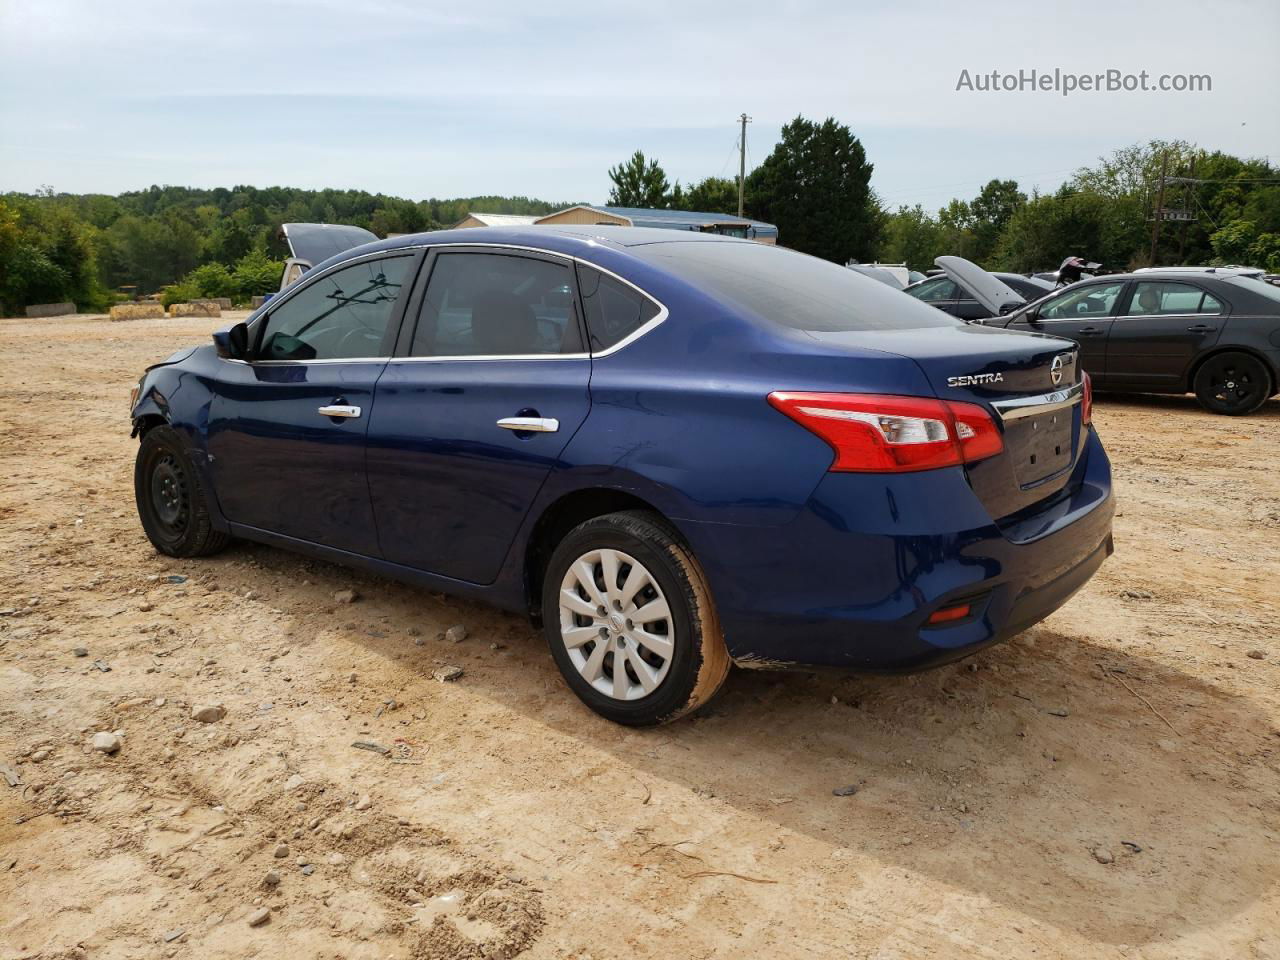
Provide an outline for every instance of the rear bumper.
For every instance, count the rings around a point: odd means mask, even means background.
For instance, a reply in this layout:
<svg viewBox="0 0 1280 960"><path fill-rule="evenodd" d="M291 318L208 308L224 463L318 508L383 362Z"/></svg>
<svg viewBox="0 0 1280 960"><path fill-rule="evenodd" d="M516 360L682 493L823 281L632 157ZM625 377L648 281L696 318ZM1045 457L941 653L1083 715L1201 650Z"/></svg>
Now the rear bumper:
<svg viewBox="0 0 1280 960"><path fill-rule="evenodd" d="M789 525L768 528L708 523L681 523L708 576L730 653L742 667L781 668L796 665L827 665L877 671L919 670L954 660L1020 632L1055 611L1091 577L1112 550L1111 468L1096 434L1091 430L1070 481L1058 495L998 525L993 523L958 468L900 475L828 474L800 515ZM932 612L967 600L972 608L967 618L934 627L926 623Z"/></svg>

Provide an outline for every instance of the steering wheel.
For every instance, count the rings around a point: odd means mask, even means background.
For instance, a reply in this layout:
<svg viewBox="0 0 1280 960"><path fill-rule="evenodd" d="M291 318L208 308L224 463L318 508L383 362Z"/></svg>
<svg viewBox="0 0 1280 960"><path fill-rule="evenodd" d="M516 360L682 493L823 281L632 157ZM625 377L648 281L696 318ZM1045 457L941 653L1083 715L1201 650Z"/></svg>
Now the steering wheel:
<svg viewBox="0 0 1280 960"><path fill-rule="evenodd" d="M342 336L337 344L336 351L337 357L352 358L371 355L363 352L349 353L347 348L356 346L367 347L372 346L375 352L380 344L381 338L366 328L356 328L349 331Z"/></svg>

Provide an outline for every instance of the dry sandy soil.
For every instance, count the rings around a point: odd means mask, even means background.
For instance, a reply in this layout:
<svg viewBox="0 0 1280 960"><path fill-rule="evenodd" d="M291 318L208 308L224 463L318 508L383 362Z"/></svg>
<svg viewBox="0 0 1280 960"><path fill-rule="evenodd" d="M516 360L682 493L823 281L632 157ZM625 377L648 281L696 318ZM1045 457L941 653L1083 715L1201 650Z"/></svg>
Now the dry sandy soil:
<svg viewBox="0 0 1280 960"><path fill-rule="evenodd" d="M539 636L520 619L264 547L242 544L206 561L171 561L150 549L134 516L127 392L144 365L208 334L217 320L110 322L83 317L0 323L0 609L0 762L19 784L0 783L0 957L684 958L797 957L1278 958L1280 941L1280 402L1244 420L1207 416L1188 398L1100 398L1096 419L1115 464L1119 501L1115 555L1071 604L1020 638L952 667L909 678L734 672L720 697L690 721L634 733L594 717L566 691ZM222 703L226 716L210 724L192 720L193 707ZM115 756L89 749L93 734L119 732ZM451 684L431 679L443 664L466 670ZM455 623L470 633L457 645L442 636ZM371 740L392 749L389 756L352 747Z"/></svg>

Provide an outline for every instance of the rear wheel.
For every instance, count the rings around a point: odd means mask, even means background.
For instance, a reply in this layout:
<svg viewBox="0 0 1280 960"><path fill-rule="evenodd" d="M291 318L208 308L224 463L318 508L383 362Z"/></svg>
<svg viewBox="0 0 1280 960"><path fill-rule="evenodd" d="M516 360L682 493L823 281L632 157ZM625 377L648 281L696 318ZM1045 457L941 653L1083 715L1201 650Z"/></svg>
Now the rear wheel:
<svg viewBox="0 0 1280 960"><path fill-rule="evenodd" d="M179 434L169 426L155 426L142 437L135 465L135 497L141 522L147 537L159 552L176 557L191 557L211 554L225 548L231 537L212 528L204 491Z"/></svg>
<svg viewBox="0 0 1280 960"><path fill-rule="evenodd" d="M614 722L635 726L653 725L676 719L704 704L716 693L727 675L730 663L702 571L690 553L654 515L642 512L619 512L590 520L572 530L558 545L547 568L543 589L544 627L551 651L567 683L590 708Z"/></svg>
<svg viewBox="0 0 1280 960"><path fill-rule="evenodd" d="M1258 409L1272 393L1271 375L1262 362L1249 354L1238 352L1227 352L1210 357L1197 371L1193 386L1198 400L1203 407L1211 412L1227 415L1245 415Z"/></svg>

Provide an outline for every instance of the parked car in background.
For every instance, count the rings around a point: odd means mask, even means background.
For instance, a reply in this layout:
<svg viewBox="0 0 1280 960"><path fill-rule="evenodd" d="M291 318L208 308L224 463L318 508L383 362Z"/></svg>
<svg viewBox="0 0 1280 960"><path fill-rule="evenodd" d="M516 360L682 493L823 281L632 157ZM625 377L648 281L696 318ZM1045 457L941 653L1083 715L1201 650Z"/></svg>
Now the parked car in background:
<svg viewBox="0 0 1280 960"><path fill-rule="evenodd" d="M878 266L854 263L848 263L847 268L884 284L896 290L904 290L905 284L901 276L897 273Z"/></svg>
<svg viewBox="0 0 1280 960"><path fill-rule="evenodd" d="M898 289L902 289L919 280L925 279L925 275L911 269L904 263L860 263L852 260L845 264L849 268L880 280L886 283L886 275L893 278L893 283Z"/></svg>
<svg viewBox="0 0 1280 960"><path fill-rule="evenodd" d="M1056 294L983 322L1008 329L1047 333L1073 340L1080 346L1080 361L1099 389L1122 392L1194 393L1205 410L1234 416L1251 413L1280 390L1280 289L1240 273L1181 269L1101 276L1080 281Z"/></svg>
<svg viewBox="0 0 1280 960"><path fill-rule="evenodd" d="M905 288L904 292L913 297L963 320L984 319L994 315L984 303L970 288L945 271L940 275L929 277ZM1016 293L1021 302L1028 302L1052 292L1055 286L1052 282L1010 273L990 273Z"/></svg>
<svg viewBox="0 0 1280 960"><path fill-rule="evenodd" d="M566 684L593 710L620 723L642 726L676 718L711 698L733 662L755 669L817 664L866 669L919 669L954 660L1024 630L1065 603L1112 551L1111 467L1091 421L1089 384L1067 339L965 324L844 267L753 241L646 228L545 226L447 231L390 239L352 249L319 265L247 319L147 370L132 394L129 419L139 438L134 486L142 527L158 551L179 558L212 553L241 536L529 613L542 627Z"/></svg>
<svg viewBox="0 0 1280 960"><path fill-rule="evenodd" d="M350 225L319 223L286 223L281 226L280 234L289 246L291 256L285 264L279 289L282 291L299 279L315 265L349 249L378 240L377 235L363 228Z"/></svg>

